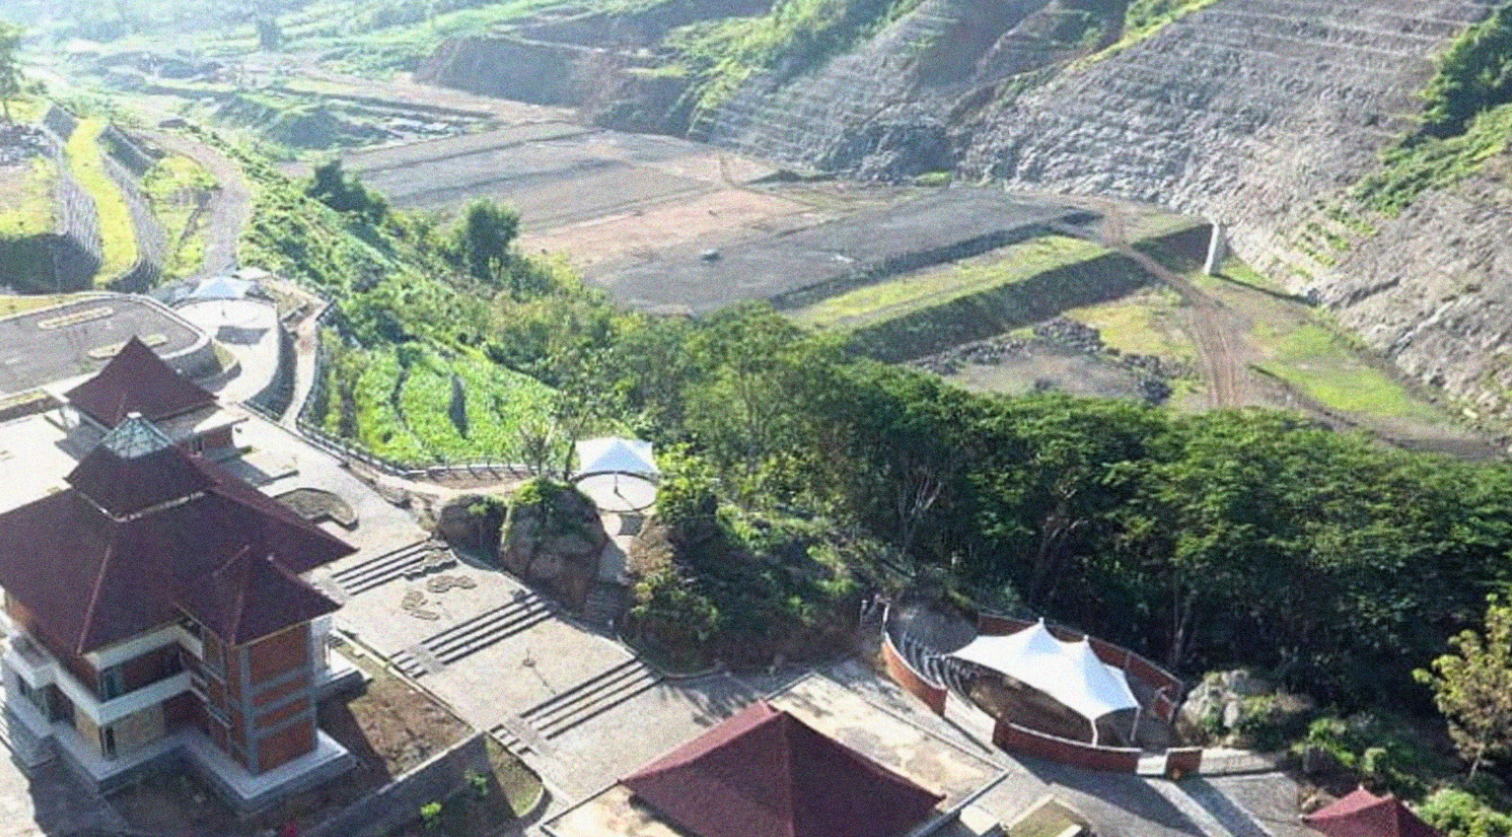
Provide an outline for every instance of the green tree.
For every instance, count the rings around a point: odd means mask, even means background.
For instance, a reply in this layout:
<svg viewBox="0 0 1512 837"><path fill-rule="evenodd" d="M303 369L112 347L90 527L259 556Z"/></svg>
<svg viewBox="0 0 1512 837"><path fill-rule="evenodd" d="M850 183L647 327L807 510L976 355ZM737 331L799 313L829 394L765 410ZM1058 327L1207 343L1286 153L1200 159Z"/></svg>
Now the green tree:
<svg viewBox="0 0 1512 837"><path fill-rule="evenodd" d="M503 284L505 273L511 262L511 248L518 232L520 217L515 209L484 199L470 203L455 233L454 244L459 261L475 279L496 286Z"/></svg>
<svg viewBox="0 0 1512 837"><path fill-rule="evenodd" d="M12 121L10 101L20 96L23 90L23 75L21 70L19 54L23 29L0 22L0 108L7 123Z"/></svg>
<svg viewBox="0 0 1512 837"><path fill-rule="evenodd" d="M1485 760L1512 753L1512 607L1494 595L1488 598L1484 634L1468 629L1449 640L1454 652L1435 659L1431 671L1419 670L1414 674L1419 681L1432 687L1436 704L1449 723L1449 730L1462 756L1470 761L1472 778Z"/></svg>

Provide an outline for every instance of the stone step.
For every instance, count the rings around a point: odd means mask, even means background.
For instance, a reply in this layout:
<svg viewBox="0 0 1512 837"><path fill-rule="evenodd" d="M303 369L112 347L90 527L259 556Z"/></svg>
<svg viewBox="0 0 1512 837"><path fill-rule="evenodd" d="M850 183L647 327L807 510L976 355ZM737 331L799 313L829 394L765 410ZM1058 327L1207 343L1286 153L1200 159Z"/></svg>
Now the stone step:
<svg viewBox="0 0 1512 837"><path fill-rule="evenodd" d="M522 714L523 718L546 739L554 738L574 727L655 686L661 681L661 675L637 659L633 659L585 681Z"/></svg>
<svg viewBox="0 0 1512 837"><path fill-rule="evenodd" d="M392 655L391 662L409 677L416 678L435 672L476 652L526 630L552 617L554 611L549 602L533 593L527 593L513 601L468 619L423 640L415 646Z"/></svg>
<svg viewBox="0 0 1512 837"><path fill-rule="evenodd" d="M606 583L599 583L590 591L584 606L583 619L591 624L609 628L618 623L624 614L628 591L621 585Z"/></svg>
<svg viewBox="0 0 1512 837"><path fill-rule="evenodd" d="M441 551L446 548L428 539L401 547L333 573L331 577L347 595L357 595L403 576L407 570L422 563L432 552Z"/></svg>
<svg viewBox="0 0 1512 837"><path fill-rule="evenodd" d="M531 601L510 604L475 618L475 622L464 632L447 637L443 640L434 639L425 641L426 646L443 664L450 664L551 618L553 610L546 601L532 595Z"/></svg>

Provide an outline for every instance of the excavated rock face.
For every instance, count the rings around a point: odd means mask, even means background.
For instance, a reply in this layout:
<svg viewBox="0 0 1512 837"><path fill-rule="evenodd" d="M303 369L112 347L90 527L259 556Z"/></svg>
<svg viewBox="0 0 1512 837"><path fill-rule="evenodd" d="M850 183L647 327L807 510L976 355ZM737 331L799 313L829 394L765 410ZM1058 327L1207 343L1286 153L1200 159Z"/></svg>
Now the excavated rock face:
<svg viewBox="0 0 1512 837"><path fill-rule="evenodd" d="M865 48L778 88L758 78L719 113L707 135L714 143L827 169L890 180L937 168L1044 188L1151 202L1225 221L1237 253L1275 278L1331 306L1340 320L1413 377L1473 404L1479 414L1510 416L1512 292L1505 232L1512 195L1495 175L1481 175L1444 192L1426 194L1399 219L1385 221L1375 237L1350 236L1354 249L1319 258L1297 242L1297 230L1320 221L1319 201L1343 201L1348 188L1378 167L1379 154L1411 129L1436 58L1467 26L1485 19L1494 4L1487 0L1220 0L1165 27L1150 38L1084 64L1065 64L1067 53L1025 47L1060 4L1037 0L929 0ZM950 42L947 32L985 22L1001 33L991 46L943 70L930 60L930 46ZM1049 80L1014 96L1004 79L1037 66Z"/></svg>
<svg viewBox="0 0 1512 837"><path fill-rule="evenodd" d="M1504 426L1512 417L1508 394L1512 392L1512 240L1506 233L1512 222L1512 193L1501 173L1509 164L1505 158L1481 174L1450 189L1426 193L1398 218L1381 226L1379 234L1361 242L1337 269L1311 282L1313 292L1337 310L1342 320L1411 376L1460 397L1479 419L1494 419Z"/></svg>
<svg viewBox="0 0 1512 837"><path fill-rule="evenodd" d="M925 0L919 8L855 51L832 61L820 70L790 80L771 74L756 76L723 107L693 125L692 134L716 144L823 169L851 171L870 178L893 179L954 168L963 150L952 128L965 112L995 97L995 86L1020 73L1061 64L1114 35L1111 14L1079 8L1107 5L1063 0Z"/></svg>

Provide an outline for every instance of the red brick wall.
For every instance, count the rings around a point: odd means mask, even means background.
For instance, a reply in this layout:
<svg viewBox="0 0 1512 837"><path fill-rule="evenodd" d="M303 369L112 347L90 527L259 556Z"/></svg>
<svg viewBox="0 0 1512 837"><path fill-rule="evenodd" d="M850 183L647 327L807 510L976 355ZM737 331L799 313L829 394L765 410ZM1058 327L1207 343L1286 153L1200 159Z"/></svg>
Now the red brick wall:
<svg viewBox="0 0 1512 837"><path fill-rule="evenodd" d="M1131 655L1127 671L1132 676L1158 689L1165 689L1174 695L1179 695L1181 691L1181 682L1173 676L1162 670L1138 655Z"/></svg>
<svg viewBox="0 0 1512 837"><path fill-rule="evenodd" d="M288 729L262 740L259 744L259 757L258 772L269 771L313 750L315 745L315 725L313 720L305 723L296 724Z"/></svg>
<svg viewBox="0 0 1512 837"><path fill-rule="evenodd" d="M934 688L927 683L912 670L893 647L890 640L884 640L883 645L884 663L889 676L906 691L925 703L938 715L943 716L945 711L947 693L943 690Z"/></svg>
<svg viewBox="0 0 1512 837"><path fill-rule="evenodd" d="M1140 754L1140 750L1105 748L1042 735L1010 723L999 721L994 728L993 743L1002 749L1024 753L1083 768L1110 772L1133 773L1137 771Z"/></svg>
<svg viewBox="0 0 1512 837"><path fill-rule="evenodd" d="M169 732L197 723L197 717L200 713L197 699L192 694L184 693L175 696L164 703L164 728Z"/></svg>
<svg viewBox="0 0 1512 837"><path fill-rule="evenodd" d="M310 678L306 676L293 678L288 682L256 694L253 699L254 705L259 707L268 705L309 686Z"/></svg>
<svg viewBox="0 0 1512 837"><path fill-rule="evenodd" d="M1190 748L1175 748L1167 751L1166 770L1166 775L1172 777L1193 774L1199 772L1202 760L1202 749L1198 747Z"/></svg>
<svg viewBox="0 0 1512 837"><path fill-rule="evenodd" d="M202 435L198 446L198 450L213 450L232 447L234 445L232 427L226 427L218 428Z"/></svg>
<svg viewBox="0 0 1512 837"><path fill-rule="evenodd" d="M984 635L996 636L1014 633L1034 623L1028 621L990 614L980 614L978 621L978 632Z"/></svg>
<svg viewBox="0 0 1512 837"><path fill-rule="evenodd" d="M170 645L136 657L122 664L122 678L125 692L130 692L172 675L179 670L179 651L177 645Z"/></svg>
<svg viewBox="0 0 1512 837"><path fill-rule="evenodd" d="M302 624L295 627L256 641L247 647L251 682L255 684L276 678L292 670L310 665L309 646L309 624Z"/></svg>
<svg viewBox="0 0 1512 837"><path fill-rule="evenodd" d="M301 698L290 703L274 711L259 717L254 725L260 729L273 728L286 721L309 710L310 704L307 699Z"/></svg>

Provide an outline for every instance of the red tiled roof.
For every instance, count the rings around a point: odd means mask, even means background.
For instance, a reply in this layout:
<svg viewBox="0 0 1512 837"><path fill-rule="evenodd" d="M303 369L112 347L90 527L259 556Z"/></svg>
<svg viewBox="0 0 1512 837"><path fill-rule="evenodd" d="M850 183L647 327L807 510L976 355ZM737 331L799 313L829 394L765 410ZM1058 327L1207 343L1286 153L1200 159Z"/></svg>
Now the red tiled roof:
<svg viewBox="0 0 1512 837"><path fill-rule="evenodd" d="M213 483L177 449L170 447L136 458L122 458L106 446L100 445L83 458L65 480L71 485L114 517L125 517L173 500L184 498L208 489Z"/></svg>
<svg viewBox="0 0 1512 837"><path fill-rule="evenodd" d="M72 389L64 396L70 404L109 428L113 428L130 413L139 413L145 418L155 421L183 414L216 403L214 395L178 374L134 335L123 347L95 376Z"/></svg>
<svg viewBox="0 0 1512 837"><path fill-rule="evenodd" d="M1439 832L1427 825L1393 795L1376 796L1362 787L1331 804L1302 818L1309 827L1330 837L1442 837Z"/></svg>
<svg viewBox="0 0 1512 837"><path fill-rule="evenodd" d="M255 556L249 551L242 551L216 570L189 583L177 597L177 604L200 623L231 644L239 645L335 611L338 605L269 556Z"/></svg>
<svg viewBox="0 0 1512 837"><path fill-rule="evenodd" d="M203 578L225 568L237 555L269 556L292 575L352 553L354 548L312 525L213 464L173 448L141 458L182 473L186 466L197 474L203 489L191 499L127 518L107 514L76 487L0 515L0 585L37 619L36 629L60 646L81 654L120 641L174 619L182 597L201 587ZM274 630L296 624L313 608L307 597L289 598L287 610L280 602L261 599L269 613L247 621L243 615L221 622L236 625L239 633L267 626ZM124 508L144 502L139 497L116 506ZM287 593L287 578L275 583Z"/></svg>
<svg viewBox="0 0 1512 837"><path fill-rule="evenodd" d="M941 798L816 731L789 714L760 701L686 745L657 760L621 782L671 824L697 837L899 837L931 816Z"/></svg>

